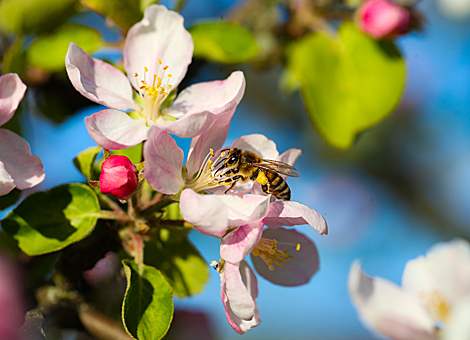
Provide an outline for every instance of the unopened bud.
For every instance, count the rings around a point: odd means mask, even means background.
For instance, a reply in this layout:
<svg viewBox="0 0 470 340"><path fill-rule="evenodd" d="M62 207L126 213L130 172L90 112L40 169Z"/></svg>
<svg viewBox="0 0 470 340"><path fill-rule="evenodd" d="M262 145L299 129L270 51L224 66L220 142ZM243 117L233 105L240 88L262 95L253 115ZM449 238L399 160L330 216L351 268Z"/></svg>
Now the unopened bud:
<svg viewBox="0 0 470 340"><path fill-rule="evenodd" d="M392 38L398 35L408 32L410 27L410 11L388 0L367 0L358 9L356 18L358 27L364 32L377 39L388 38Z"/></svg>
<svg viewBox="0 0 470 340"><path fill-rule="evenodd" d="M123 156L113 155L104 161L101 166L102 170L99 180L100 182L100 191L105 194L110 194L120 199L124 199L131 195L138 185L138 179L137 177L138 173L134 165L127 157Z"/></svg>

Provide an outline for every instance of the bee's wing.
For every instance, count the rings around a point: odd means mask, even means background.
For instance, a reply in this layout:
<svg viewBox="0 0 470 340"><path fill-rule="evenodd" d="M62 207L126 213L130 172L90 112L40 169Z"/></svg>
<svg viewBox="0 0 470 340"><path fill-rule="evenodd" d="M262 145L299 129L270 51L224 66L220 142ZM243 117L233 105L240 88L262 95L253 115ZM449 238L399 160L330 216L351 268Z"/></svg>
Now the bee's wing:
<svg viewBox="0 0 470 340"><path fill-rule="evenodd" d="M256 165L262 168L274 170L280 174L293 177L299 177L299 174L296 169L292 166L286 163L280 161L265 159L263 159L261 163L257 164Z"/></svg>

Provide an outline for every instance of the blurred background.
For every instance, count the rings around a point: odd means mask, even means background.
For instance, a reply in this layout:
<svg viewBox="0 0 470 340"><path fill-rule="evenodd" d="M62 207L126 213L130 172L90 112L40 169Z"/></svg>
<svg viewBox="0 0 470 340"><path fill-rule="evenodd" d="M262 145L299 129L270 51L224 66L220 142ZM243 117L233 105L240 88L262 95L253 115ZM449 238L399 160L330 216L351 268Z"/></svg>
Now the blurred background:
<svg viewBox="0 0 470 340"><path fill-rule="evenodd" d="M258 302L262 323L244 335L243 339L374 339L373 335L362 326L349 299L346 286L348 271L353 260L360 259L367 273L400 283L402 271L407 261L425 253L431 245L458 237L468 238L470 234L470 90L470 4L458 3L454 0L424 0L417 5L427 16L423 31L398 38L397 43L406 60L407 76L406 92L396 111L379 125L361 134L353 147L346 151L339 151L326 144L312 127L298 92L287 94L280 87L281 66L265 70L254 69L251 65L226 66L198 60L190 81L195 82L225 78L235 69L243 70L247 80L245 95L232 120L227 146L242 135L260 133L275 141L280 153L290 148L300 148L304 152L295 165L302 176L288 180L293 193L292 198L320 212L329 224L329 235L323 237L306 225L296 229L314 239L320 253L320 269L307 285L294 288L278 287L260 277ZM59 121L49 118L43 113L23 110L20 120L23 136L30 142L32 153L41 156L46 174L45 182L33 190L45 190L62 183L83 182L83 177L72 164L72 159L81 151L96 144L88 135L83 119L101 108L91 105ZM218 273L211 269L211 278L202 294L175 301L177 323L191 315L199 327L206 322L215 339L240 339L227 322L220 298L220 282ZM188 28L201 17L226 18L241 1L188 0L181 13ZM193 232L190 237L207 262L219 259L219 240ZM96 14L86 12L71 19L100 29L107 41L117 40L118 34ZM119 59L115 50L97 51L94 56ZM179 145L187 151L190 141L178 140ZM33 93L27 92L27 99L32 100Z"/></svg>

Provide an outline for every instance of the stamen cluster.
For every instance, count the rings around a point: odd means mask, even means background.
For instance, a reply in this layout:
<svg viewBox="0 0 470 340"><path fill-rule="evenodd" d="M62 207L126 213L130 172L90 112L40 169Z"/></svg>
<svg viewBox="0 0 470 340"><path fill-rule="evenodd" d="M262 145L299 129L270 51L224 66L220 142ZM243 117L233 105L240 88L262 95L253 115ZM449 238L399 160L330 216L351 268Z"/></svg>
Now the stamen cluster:
<svg viewBox="0 0 470 340"><path fill-rule="evenodd" d="M274 265L275 264L282 268L284 264L288 264L289 263L288 259L293 258L293 255L289 254L287 249L282 250L278 249L278 243L276 239L271 239L261 238L256 246L251 253L254 256L259 256L268 266L269 270L274 271L275 268ZM296 250L298 251L300 248L300 244L296 244Z"/></svg>

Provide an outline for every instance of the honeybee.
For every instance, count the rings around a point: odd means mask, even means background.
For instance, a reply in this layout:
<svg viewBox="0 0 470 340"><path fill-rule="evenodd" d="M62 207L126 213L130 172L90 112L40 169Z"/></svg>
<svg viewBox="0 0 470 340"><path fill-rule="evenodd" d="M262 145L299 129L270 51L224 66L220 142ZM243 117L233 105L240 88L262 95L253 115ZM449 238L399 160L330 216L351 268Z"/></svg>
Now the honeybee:
<svg viewBox="0 0 470 340"><path fill-rule="evenodd" d="M237 148L233 148L229 152L222 165L216 172L227 169L221 176L229 178L220 181L221 185L231 183L230 187L224 192L227 193L238 182L245 182L249 180L255 181L261 184L263 192L270 194L279 199L284 200L290 200L291 195L291 191L285 180L281 176L281 174L286 176L299 177L298 173L294 167L283 162L274 160L264 159L252 152L248 151L243 151Z"/></svg>

